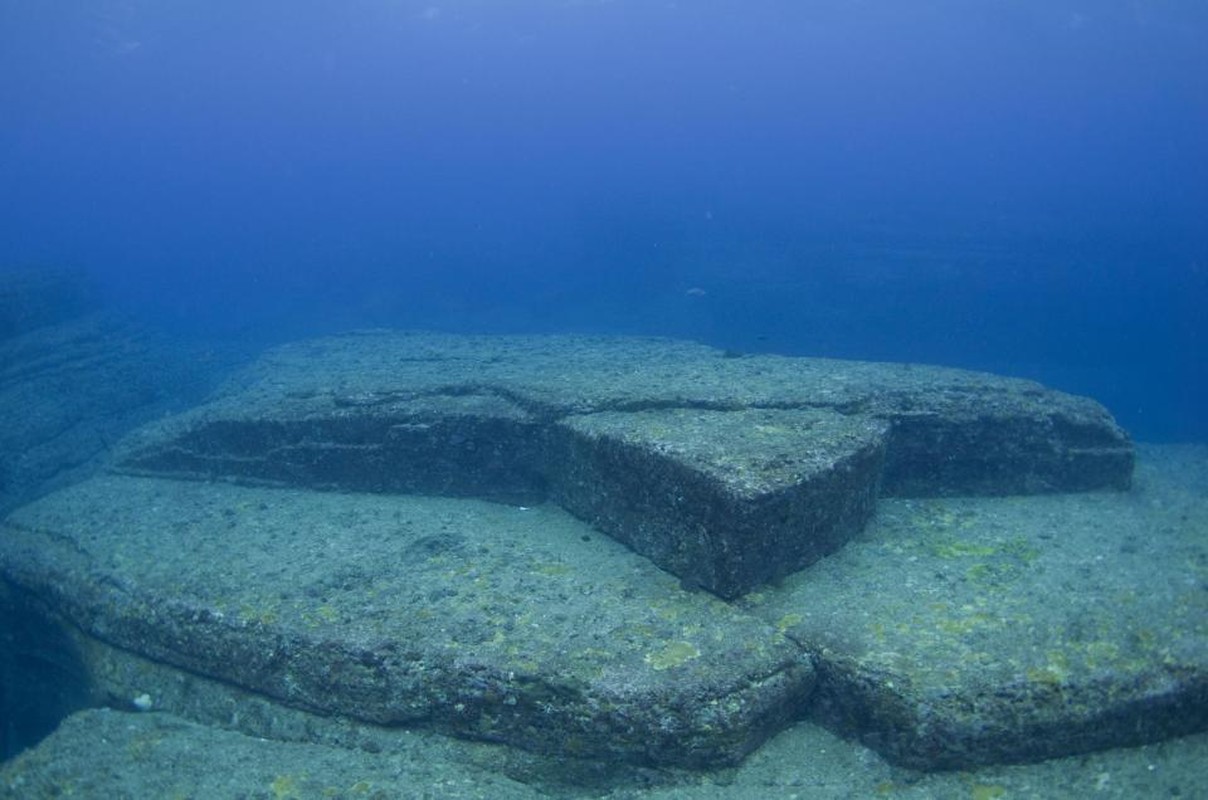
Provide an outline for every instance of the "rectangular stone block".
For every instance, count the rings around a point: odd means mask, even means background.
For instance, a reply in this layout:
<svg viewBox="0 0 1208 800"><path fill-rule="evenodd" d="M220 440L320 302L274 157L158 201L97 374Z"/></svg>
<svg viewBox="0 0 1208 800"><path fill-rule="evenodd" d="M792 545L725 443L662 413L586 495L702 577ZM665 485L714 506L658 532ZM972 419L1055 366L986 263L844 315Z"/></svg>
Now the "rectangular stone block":
<svg viewBox="0 0 1208 800"><path fill-rule="evenodd" d="M555 426L550 487L556 502L681 578L682 582L729 599L795 571L839 547L862 528L874 510L887 426L883 422L814 409L752 409L729 411L671 409L639 412L609 412L568 417Z"/></svg>

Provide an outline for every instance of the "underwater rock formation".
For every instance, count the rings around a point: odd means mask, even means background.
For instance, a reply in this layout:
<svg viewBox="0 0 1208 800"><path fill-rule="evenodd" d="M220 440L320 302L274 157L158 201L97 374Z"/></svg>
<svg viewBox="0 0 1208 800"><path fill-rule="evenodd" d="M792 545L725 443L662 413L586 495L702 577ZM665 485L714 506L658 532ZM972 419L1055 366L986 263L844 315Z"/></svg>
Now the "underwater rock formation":
<svg viewBox="0 0 1208 800"><path fill-rule="evenodd" d="M414 726L567 758L695 767L731 765L792 720L811 718L863 741L899 763L935 768L1034 759L1160 738L1205 726L1204 599L1145 592L1157 574L1181 582L1191 540L1142 544L1151 571L1116 569L1109 580L1086 567L1087 553L1148 524L1136 491L1166 491L1158 478L1130 492L1135 454L1127 436L1098 404L1023 381L941 368L757 356L732 358L700 345L649 339L475 337L369 332L289 345L267 354L207 404L144 428L121 445L111 473L56 492L13 513L0 530L0 573L76 628L97 683L115 698L148 697L181 714L199 716L175 674L211 679L209 708L245 708L248 696L307 717L304 730L334 742L353 727ZM274 724L234 710L220 723L271 736ZM1187 498L1161 506L1189 514ZM1103 609L1128 597L1115 616Z"/></svg>

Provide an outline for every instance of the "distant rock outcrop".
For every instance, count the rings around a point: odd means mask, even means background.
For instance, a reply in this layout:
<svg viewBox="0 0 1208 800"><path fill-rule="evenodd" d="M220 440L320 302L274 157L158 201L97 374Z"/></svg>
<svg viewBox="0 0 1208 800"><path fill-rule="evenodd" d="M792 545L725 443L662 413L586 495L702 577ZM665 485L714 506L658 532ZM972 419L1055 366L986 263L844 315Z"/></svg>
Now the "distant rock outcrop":
<svg viewBox="0 0 1208 800"><path fill-rule="evenodd" d="M0 515L50 490L86 476L106 458L112 445L131 429L181 402L195 402L210 384L221 365L196 358L196 348L173 345L158 334L126 318L97 308L90 285L76 272L0 272Z"/></svg>
<svg viewBox="0 0 1208 800"><path fill-rule="evenodd" d="M60 269L34 269L6 270L0 267L0 341L24 334L42 327L75 319L96 308L97 304L92 284L82 272Z"/></svg>

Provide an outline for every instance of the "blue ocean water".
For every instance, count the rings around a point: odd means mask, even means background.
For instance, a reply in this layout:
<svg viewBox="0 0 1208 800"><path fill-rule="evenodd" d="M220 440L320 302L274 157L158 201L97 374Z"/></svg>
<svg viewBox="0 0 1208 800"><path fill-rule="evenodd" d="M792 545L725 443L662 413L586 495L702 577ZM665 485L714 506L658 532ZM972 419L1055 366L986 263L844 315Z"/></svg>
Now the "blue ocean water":
<svg viewBox="0 0 1208 800"><path fill-rule="evenodd" d="M1070 2L683 0L383 0L271 2L0 0L0 264L72 266L92 274L110 303L181 335L273 341L351 327L383 325L463 331L584 331L688 336L731 349L948 364L1027 376L1102 400L1140 440L1208 440L1208 375L1202 355L1208 338L1208 5L1194 0Z"/></svg>

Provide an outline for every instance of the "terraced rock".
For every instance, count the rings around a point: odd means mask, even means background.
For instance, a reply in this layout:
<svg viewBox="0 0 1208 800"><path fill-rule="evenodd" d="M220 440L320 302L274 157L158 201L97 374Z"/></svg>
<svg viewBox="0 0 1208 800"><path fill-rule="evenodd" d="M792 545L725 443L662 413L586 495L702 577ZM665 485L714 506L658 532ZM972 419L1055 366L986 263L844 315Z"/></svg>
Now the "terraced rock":
<svg viewBox="0 0 1208 800"><path fill-rule="evenodd" d="M1101 405L1022 381L938 368L768 357L736 358L699 345L671 341L566 337L468 337L373 332L308 342L277 350L248 373L240 387L190 415L147 433L122 464L133 472L183 477L224 478L315 488L476 496L527 503L553 498L685 580L728 599L804 566L839 546L868 520L879 487L889 494L1012 493L1128 487L1133 465L1132 444Z"/></svg>

